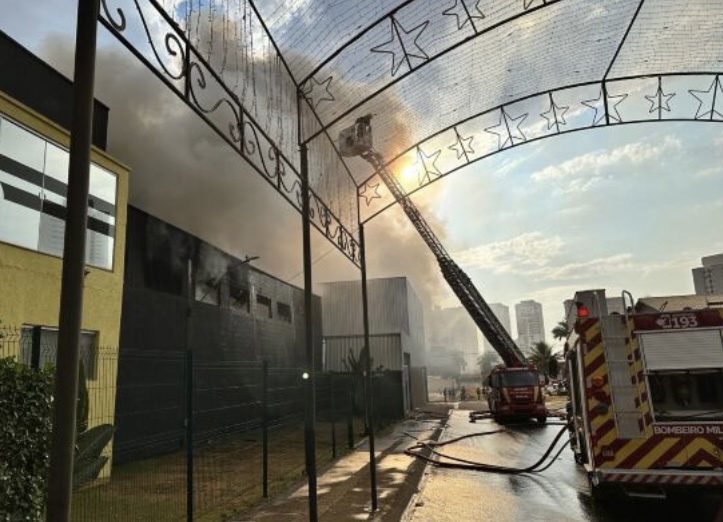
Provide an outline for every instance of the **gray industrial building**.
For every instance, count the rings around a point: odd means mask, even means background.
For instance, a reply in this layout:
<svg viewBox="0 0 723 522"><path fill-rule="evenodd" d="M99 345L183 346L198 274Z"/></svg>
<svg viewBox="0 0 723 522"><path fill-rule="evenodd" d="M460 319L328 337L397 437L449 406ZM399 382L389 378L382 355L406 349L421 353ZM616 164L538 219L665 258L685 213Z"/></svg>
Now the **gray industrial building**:
<svg viewBox="0 0 723 522"><path fill-rule="evenodd" d="M422 304L406 277L368 279L368 294L370 350L373 369L377 371L401 371L405 409L423 405L427 401L424 315ZM322 301L323 346L323 371L349 372L351 360L358 358L364 344L361 281L343 281L319 284Z"/></svg>

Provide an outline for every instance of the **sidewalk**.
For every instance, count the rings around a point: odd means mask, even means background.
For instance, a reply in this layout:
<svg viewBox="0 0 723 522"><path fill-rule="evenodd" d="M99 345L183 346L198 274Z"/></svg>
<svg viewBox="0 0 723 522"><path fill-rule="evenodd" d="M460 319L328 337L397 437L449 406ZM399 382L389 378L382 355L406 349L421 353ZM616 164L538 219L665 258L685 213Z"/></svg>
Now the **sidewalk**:
<svg viewBox="0 0 723 522"><path fill-rule="evenodd" d="M422 411L416 411L412 417L397 424L392 431L375 437L375 452L377 464L377 511L371 515L371 496L369 456L369 448L366 440L351 452L318 473L317 488L317 513L320 522L334 522L368 520L379 521L399 521L417 490L425 469L425 464L421 461L405 455L404 450L415 442L412 436L425 440L438 438L445 424L449 410L455 407L453 403L430 403ZM262 504L234 521L237 522L262 521L275 522L300 522L309 520L308 485L305 481L280 497Z"/></svg>

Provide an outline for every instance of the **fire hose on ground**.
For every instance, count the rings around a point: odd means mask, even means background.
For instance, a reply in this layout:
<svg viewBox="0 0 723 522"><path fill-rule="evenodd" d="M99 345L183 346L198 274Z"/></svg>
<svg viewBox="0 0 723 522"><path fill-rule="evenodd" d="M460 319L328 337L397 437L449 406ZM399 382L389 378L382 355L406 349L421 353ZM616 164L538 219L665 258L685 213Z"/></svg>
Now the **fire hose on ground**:
<svg viewBox="0 0 723 522"><path fill-rule="evenodd" d="M508 430L501 429L484 432L471 433L442 442L428 441L422 441L408 433L404 433L418 442L405 450L406 454L423 460L439 467L505 474L540 473L548 469L557 459L564 449L571 441L565 441L547 464L543 464L552 452L567 428L567 424L564 424L540 459L532 465L522 468L495 465L478 462L451 456L440 452L436 449L468 438L491 435ZM429 450L429 455L422 454L423 450ZM453 462L442 461L437 459L446 459ZM437 455L436 459L430 455Z"/></svg>

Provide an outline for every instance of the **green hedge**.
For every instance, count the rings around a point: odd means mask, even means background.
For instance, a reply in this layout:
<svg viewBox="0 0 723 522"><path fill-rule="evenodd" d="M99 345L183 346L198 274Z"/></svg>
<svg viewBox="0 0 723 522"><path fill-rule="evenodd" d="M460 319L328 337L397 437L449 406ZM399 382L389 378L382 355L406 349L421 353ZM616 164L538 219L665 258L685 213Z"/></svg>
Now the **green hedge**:
<svg viewBox="0 0 723 522"><path fill-rule="evenodd" d="M0 359L0 522L41 521L44 515L44 499L49 458L48 452L51 429L51 414L53 373L51 369L35 370L18 363L11 358Z"/></svg>

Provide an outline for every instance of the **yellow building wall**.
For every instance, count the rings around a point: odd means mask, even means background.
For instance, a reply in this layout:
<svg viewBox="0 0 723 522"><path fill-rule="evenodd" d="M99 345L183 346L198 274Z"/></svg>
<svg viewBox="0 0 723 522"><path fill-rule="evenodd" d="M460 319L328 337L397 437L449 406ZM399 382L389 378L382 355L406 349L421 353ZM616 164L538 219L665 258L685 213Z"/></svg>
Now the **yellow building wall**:
<svg viewBox="0 0 723 522"><path fill-rule="evenodd" d="M122 301L129 169L101 151L93 148L91 161L117 175L115 242L112 271L88 266L89 272L85 279L82 329L98 332L97 376L87 381L90 399L89 426L114 422L115 396ZM0 242L0 320L3 326L20 328L24 325L58 326L61 281L62 259L54 256ZM64 147L69 147L69 133L40 115L0 92L0 113ZM108 464L101 475L109 476L110 468ZM104 451L110 457L111 444ZM2 354L7 355L7 341Z"/></svg>

